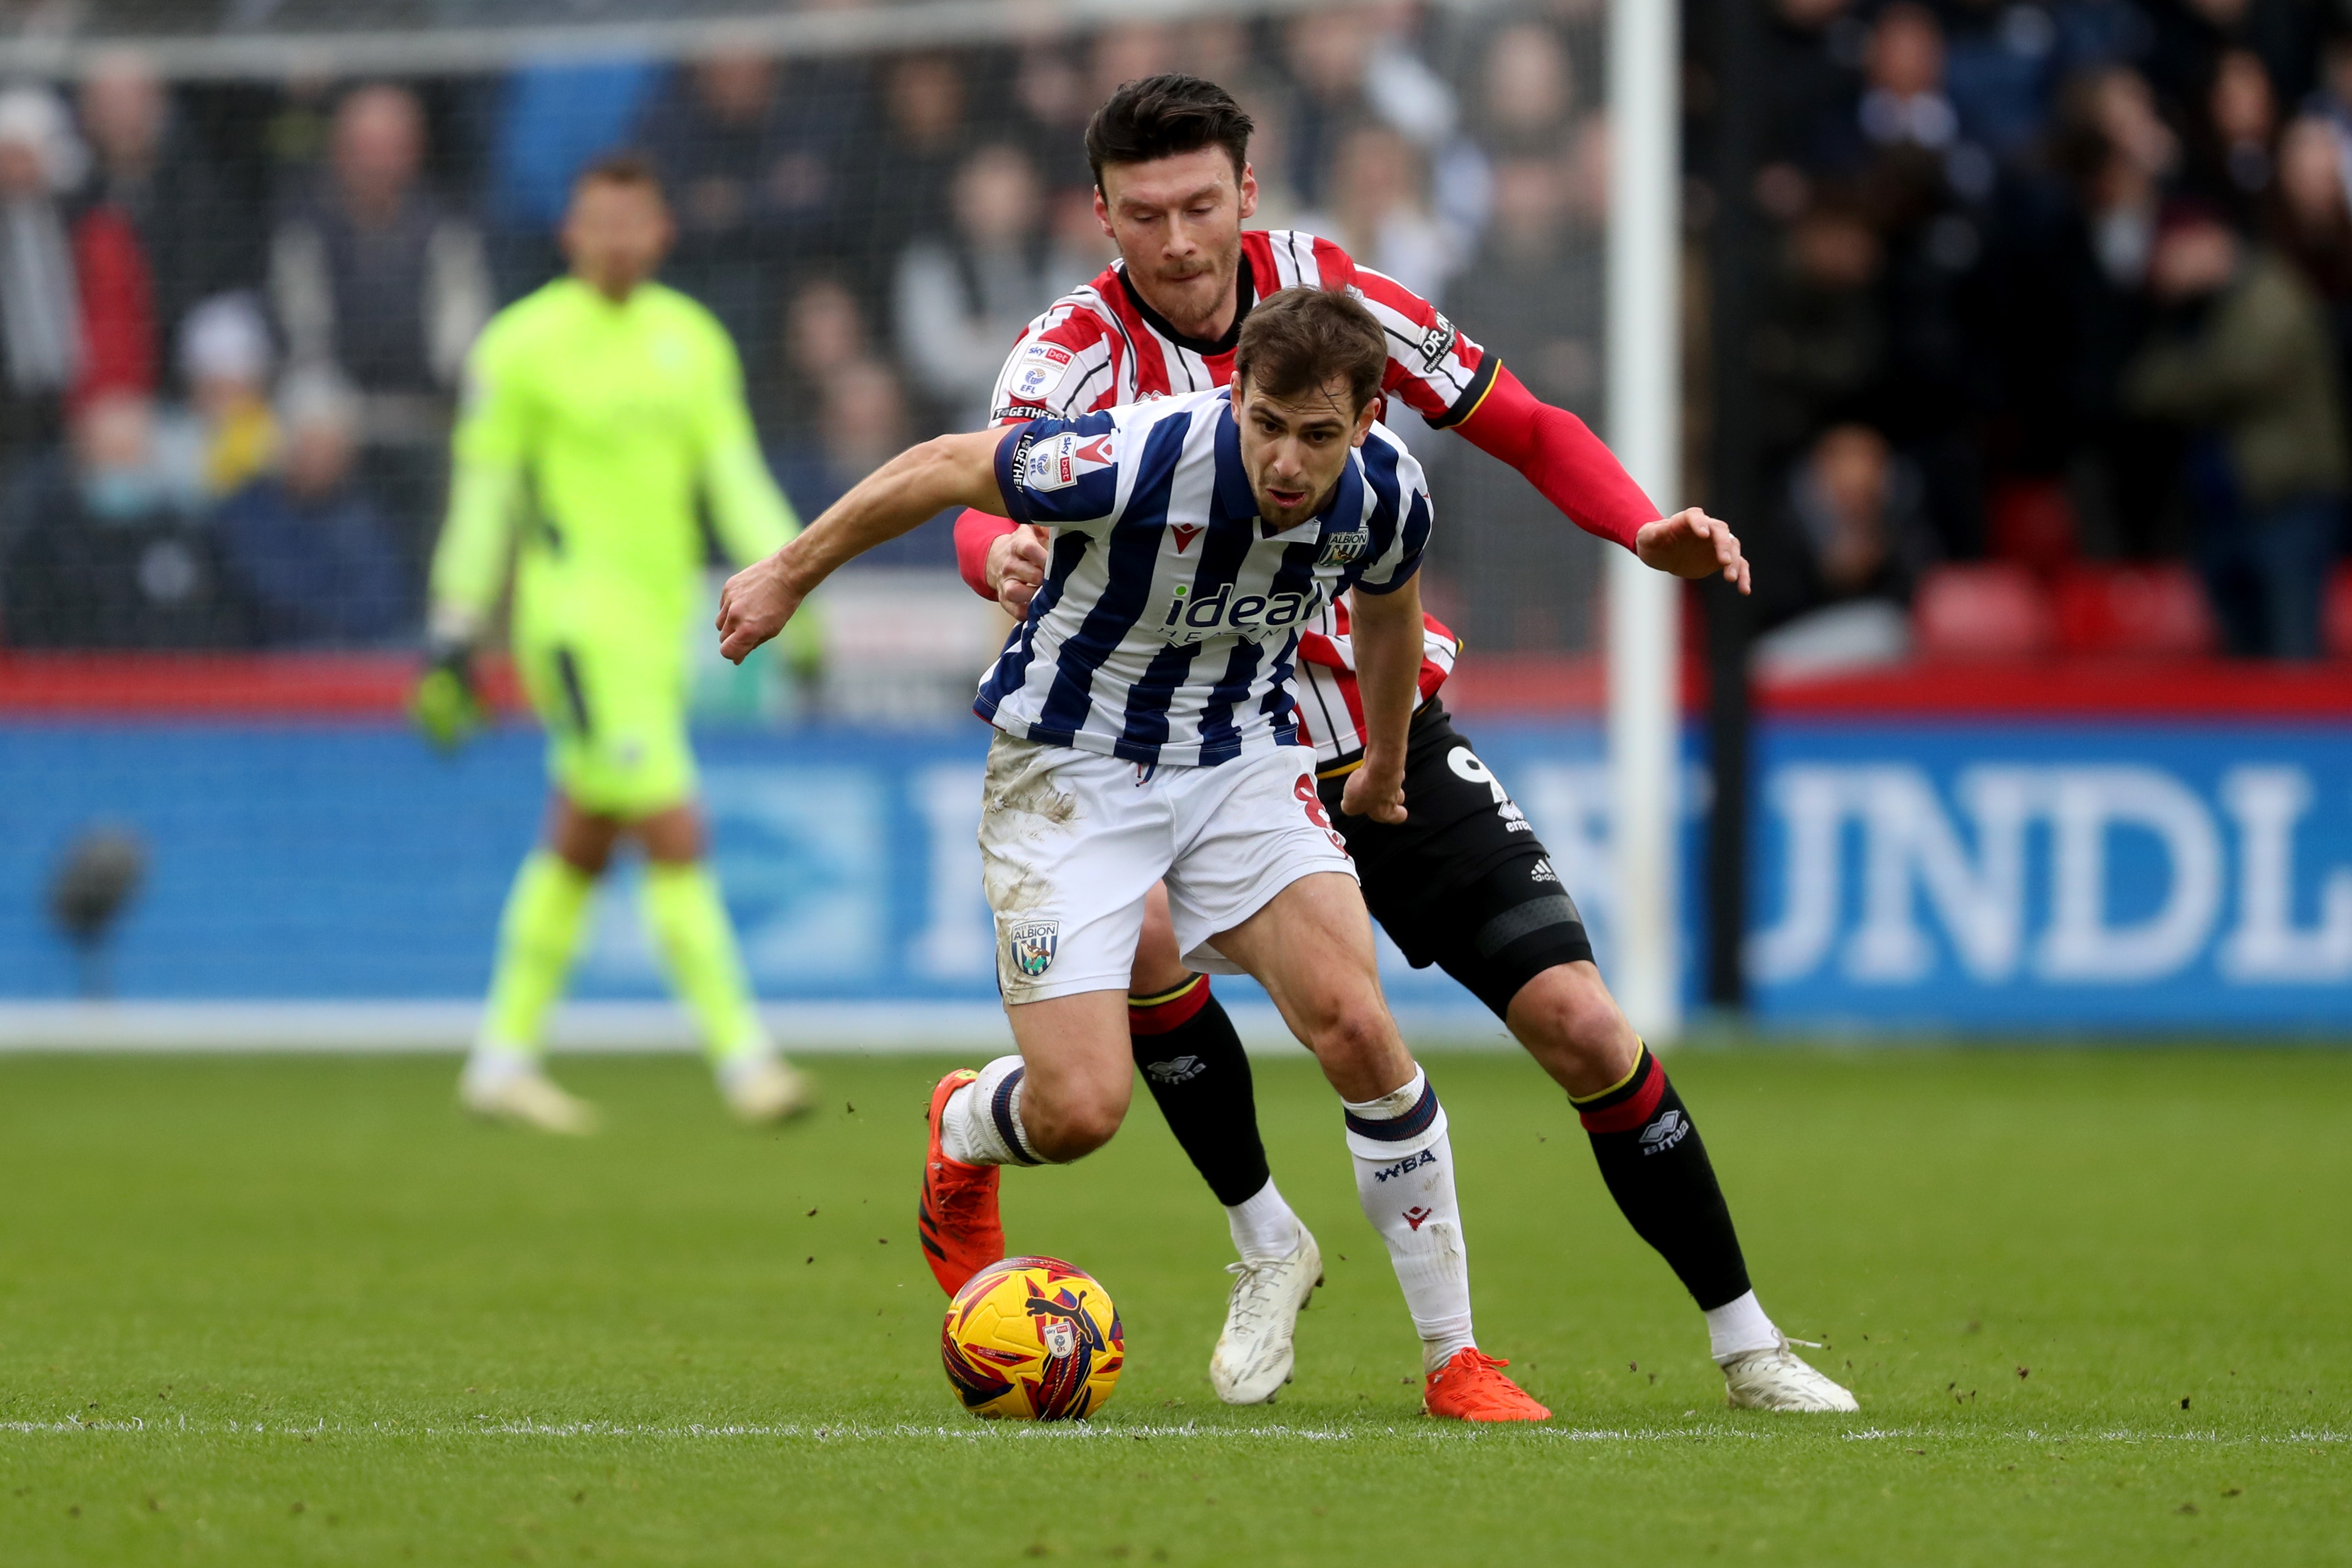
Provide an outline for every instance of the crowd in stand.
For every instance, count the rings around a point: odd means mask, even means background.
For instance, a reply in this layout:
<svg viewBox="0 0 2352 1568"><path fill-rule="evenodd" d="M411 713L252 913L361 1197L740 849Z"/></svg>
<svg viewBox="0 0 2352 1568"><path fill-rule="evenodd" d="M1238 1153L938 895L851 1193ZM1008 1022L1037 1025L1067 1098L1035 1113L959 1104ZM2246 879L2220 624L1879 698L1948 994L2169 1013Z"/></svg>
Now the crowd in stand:
<svg viewBox="0 0 2352 1568"><path fill-rule="evenodd" d="M1761 60L1753 207L1768 222L1776 253L1759 288L1748 366L1772 510L1757 575L1767 622L1849 644L1902 646L1913 598L1921 630L2021 647L2060 638L2072 643L2309 657L2322 650L2326 585L2342 551L2348 474L2345 380L2352 362L2352 10L2312 0L1774 1Z"/></svg>
<svg viewBox="0 0 2352 1568"><path fill-rule="evenodd" d="M1087 116L1118 81L1172 68L1220 79L1256 115L1262 225L1312 228L1436 300L1540 395L1601 423L1601 267L1609 154L1599 0L1528 0L1516 8L1392 5L852 59L566 62L463 79L173 85L126 52L68 83L0 89L0 641L14 646L367 646L414 639L465 351L488 315L561 268L551 233L576 169L617 146L648 153L668 184L681 235L666 279L709 305L737 339L772 465L807 517L911 438L980 423L1006 347L1032 314L1107 262L1080 142ZM2352 37L2326 0L1767 0L1752 190L1692 189L1694 247L1726 203L1742 203L1767 239L1747 326L1760 515L1750 520L1767 630L1900 650L1971 562L2006 563L2045 582L2090 559L2188 563L2226 648L2295 655L2320 646L2320 591L2341 548L2347 472L2345 379L2352 340ZM1407 422L1447 510L1431 593L1483 647L1571 648L1586 641L1596 552L1513 474ZM929 528L884 551L887 563L948 568L945 531Z"/></svg>

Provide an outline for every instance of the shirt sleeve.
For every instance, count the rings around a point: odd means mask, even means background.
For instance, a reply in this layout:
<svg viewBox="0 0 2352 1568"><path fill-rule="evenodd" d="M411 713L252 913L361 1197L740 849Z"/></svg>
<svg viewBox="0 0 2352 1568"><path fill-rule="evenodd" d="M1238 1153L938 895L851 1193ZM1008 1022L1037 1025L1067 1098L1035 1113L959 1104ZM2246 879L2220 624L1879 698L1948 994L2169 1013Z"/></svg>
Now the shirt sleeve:
<svg viewBox="0 0 2352 1568"><path fill-rule="evenodd" d="M1007 428L998 445L994 461L999 488L1013 521L1099 534L1107 531L1117 519L1127 434L1109 410L1072 419L1040 418Z"/></svg>
<svg viewBox="0 0 2352 1568"><path fill-rule="evenodd" d="M721 326L709 324L709 359L697 416L701 478L719 546L739 569L771 554L799 532L800 519L774 480L761 452L744 395L740 360L732 341Z"/></svg>
<svg viewBox="0 0 2352 1568"><path fill-rule="evenodd" d="M1354 290L1382 327L1391 353L1382 392L1414 410L1432 428L1451 428L1476 408L1499 362L1464 333L1431 302L1386 275L1350 263Z"/></svg>
<svg viewBox="0 0 2352 1568"><path fill-rule="evenodd" d="M991 398L991 423L1003 423L1041 417L1076 418L1106 393L1111 382L1109 330L1099 317L1075 299L1064 299L1033 320L1003 363Z"/></svg>
<svg viewBox="0 0 2352 1568"><path fill-rule="evenodd" d="M460 417L454 434L450 506L433 558L430 579L431 623L435 635L459 641L472 641L488 622L504 587L530 436L529 391L505 348L506 336L494 329L478 339L466 366Z"/></svg>
<svg viewBox="0 0 2352 1568"><path fill-rule="evenodd" d="M1397 455L1397 517L1387 531L1386 546L1353 580L1351 586L1371 594L1383 594L1399 590L1413 578L1421 566L1434 517L1425 478L1417 461L1400 450Z"/></svg>

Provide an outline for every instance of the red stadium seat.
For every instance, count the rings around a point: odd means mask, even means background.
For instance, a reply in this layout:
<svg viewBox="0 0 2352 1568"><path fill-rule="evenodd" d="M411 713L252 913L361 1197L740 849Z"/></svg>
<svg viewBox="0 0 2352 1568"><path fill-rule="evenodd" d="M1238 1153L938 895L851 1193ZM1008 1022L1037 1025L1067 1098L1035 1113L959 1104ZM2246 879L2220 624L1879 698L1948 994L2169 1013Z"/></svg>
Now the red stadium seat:
<svg viewBox="0 0 2352 1568"><path fill-rule="evenodd" d="M2352 659L2352 560L2338 565L2332 573L2324 609L2323 643L2326 653L2331 658Z"/></svg>
<svg viewBox="0 0 2352 1568"><path fill-rule="evenodd" d="M1919 584L1913 608L1918 653L1926 659L1975 660L2018 658L2046 653L2055 643L2055 622L2047 592L2032 570L2008 561L1945 566L1929 572Z"/></svg>
<svg viewBox="0 0 2352 1568"><path fill-rule="evenodd" d="M2069 653L2102 655L2197 655L2213 652L2218 640L2211 611L2197 577L2185 565L2080 565L2059 576L2055 588L2059 643Z"/></svg>
<svg viewBox="0 0 2352 1568"><path fill-rule="evenodd" d="M2074 562L2077 554L2077 519L2074 504L2063 483L2055 480L2020 480L2004 484L1994 494L1988 510L1991 553L1996 559L2022 565L2045 574L2057 572Z"/></svg>

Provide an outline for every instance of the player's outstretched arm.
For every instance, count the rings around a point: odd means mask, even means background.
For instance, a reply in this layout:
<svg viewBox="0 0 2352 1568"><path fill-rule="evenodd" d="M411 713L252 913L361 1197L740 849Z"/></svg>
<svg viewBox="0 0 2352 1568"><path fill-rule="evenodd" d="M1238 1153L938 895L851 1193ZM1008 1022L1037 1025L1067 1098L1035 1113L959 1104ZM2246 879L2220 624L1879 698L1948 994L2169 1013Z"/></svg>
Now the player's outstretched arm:
<svg viewBox="0 0 2352 1568"><path fill-rule="evenodd" d="M1418 681L1425 642L1417 576L1389 592L1357 591L1349 600L1349 613L1359 691L1365 717L1365 746L1362 764L1348 777L1343 788L1341 811L1388 824L1402 823L1406 818L1403 788L1408 736L1412 712L1419 700Z"/></svg>
<svg viewBox="0 0 2352 1568"><path fill-rule="evenodd" d="M1702 508L1693 507L1645 525L1637 532L1634 548L1639 559L1653 568L1684 579L1703 579L1719 572L1743 594L1750 593L1750 570L1738 539L1727 525L1708 516Z"/></svg>
<svg viewBox="0 0 2352 1568"><path fill-rule="evenodd" d="M779 632L808 593L843 564L879 544L908 532L948 507L966 507L1002 514L1004 507L994 472L994 453L1007 433L991 430L938 437L910 448L869 476L784 547L731 577L723 591L717 622L723 655L736 663Z"/></svg>

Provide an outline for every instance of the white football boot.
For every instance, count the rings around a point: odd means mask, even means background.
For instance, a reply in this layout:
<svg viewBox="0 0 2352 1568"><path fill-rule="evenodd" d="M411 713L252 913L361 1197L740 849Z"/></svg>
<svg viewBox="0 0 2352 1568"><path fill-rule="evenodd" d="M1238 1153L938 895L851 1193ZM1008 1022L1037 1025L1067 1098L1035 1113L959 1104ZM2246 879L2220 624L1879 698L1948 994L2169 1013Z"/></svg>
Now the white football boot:
<svg viewBox="0 0 2352 1568"><path fill-rule="evenodd" d="M722 1094L731 1113L741 1122L753 1126L777 1124L813 1109L817 1102L814 1081L773 1054L762 1054L754 1060L723 1068L719 1074Z"/></svg>
<svg viewBox="0 0 2352 1568"><path fill-rule="evenodd" d="M561 1134L581 1136L595 1134L602 1123L595 1106L564 1092L534 1065L518 1070L490 1073L469 1071L459 1080L459 1101L467 1111L485 1118Z"/></svg>
<svg viewBox="0 0 2352 1568"><path fill-rule="evenodd" d="M1224 1326L1213 1352L1210 1372L1214 1391L1223 1402L1238 1405L1270 1403L1291 1376L1295 1362L1293 1339L1297 1317L1307 1307L1313 1290L1323 1283L1322 1261L1315 1239L1301 1223L1297 1248L1286 1258L1255 1263L1240 1262L1226 1266L1234 1279Z"/></svg>
<svg viewBox="0 0 2352 1568"><path fill-rule="evenodd" d="M1852 1393L1797 1356L1785 1336L1775 1347L1739 1354L1721 1364L1727 1383L1727 1403L1731 1407L1784 1412L1855 1412L1859 1406Z"/></svg>

